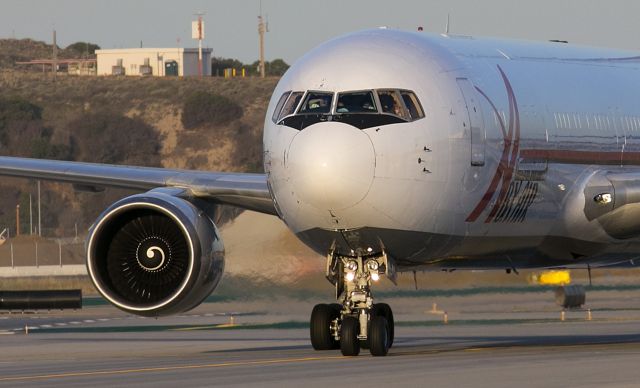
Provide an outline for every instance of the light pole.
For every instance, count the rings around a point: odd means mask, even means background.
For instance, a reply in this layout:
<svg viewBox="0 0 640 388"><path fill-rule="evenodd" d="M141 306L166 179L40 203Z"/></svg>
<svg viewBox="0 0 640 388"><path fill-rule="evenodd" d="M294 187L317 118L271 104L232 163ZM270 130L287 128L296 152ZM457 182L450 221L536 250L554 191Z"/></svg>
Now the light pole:
<svg viewBox="0 0 640 388"><path fill-rule="evenodd" d="M20 234L20 206L18 203L16 206L16 236L19 236Z"/></svg>
<svg viewBox="0 0 640 388"><path fill-rule="evenodd" d="M38 201L38 236L41 236L41 184L39 180L37 181Z"/></svg>

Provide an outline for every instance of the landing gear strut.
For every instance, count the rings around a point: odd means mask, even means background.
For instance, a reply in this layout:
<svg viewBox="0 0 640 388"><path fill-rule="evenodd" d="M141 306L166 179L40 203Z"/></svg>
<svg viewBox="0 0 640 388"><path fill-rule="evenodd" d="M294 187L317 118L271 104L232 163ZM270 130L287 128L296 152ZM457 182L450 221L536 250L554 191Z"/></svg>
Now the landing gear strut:
<svg viewBox="0 0 640 388"><path fill-rule="evenodd" d="M389 305L382 303L374 304L371 292L371 284L379 280L382 275L386 276L395 283L395 266L392 260L384 253L380 255L349 257L338 256L331 253L327 258L327 279L336 286L336 297L340 304L320 304L315 306L311 314L310 327L311 342L314 349L319 350L340 349L344 356L357 356L362 348L368 348L373 356L385 356L393 343L394 337L394 320L392 311Z"/></svg>

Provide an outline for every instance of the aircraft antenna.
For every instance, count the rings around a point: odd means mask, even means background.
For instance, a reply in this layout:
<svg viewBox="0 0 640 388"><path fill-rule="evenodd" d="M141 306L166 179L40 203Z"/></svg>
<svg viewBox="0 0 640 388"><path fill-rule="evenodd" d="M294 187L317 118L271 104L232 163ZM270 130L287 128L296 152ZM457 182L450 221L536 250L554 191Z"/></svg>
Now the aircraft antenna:
<svg viewBox="0 0 640 388"><path fill-rule="evenodd" d="M445 30L445 34L447 34L448 35L450 31L450 15L448 12L447 17L447 18Z"/></svg>

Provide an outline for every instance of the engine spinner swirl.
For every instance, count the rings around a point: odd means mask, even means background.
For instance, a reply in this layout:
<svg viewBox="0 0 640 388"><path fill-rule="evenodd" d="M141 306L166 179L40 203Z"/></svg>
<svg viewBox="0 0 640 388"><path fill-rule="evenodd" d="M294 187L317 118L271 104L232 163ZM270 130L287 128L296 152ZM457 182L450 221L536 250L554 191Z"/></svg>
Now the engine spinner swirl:
<svg viewBox="0 0 640 388"><path fill-rule="evenodd" d="M171 259L171 248L169 243L163 238L156 236L149 236L142 240L138 245L136 249L136 259L140 267L146 271L151 272L158 272L170 265Z"/></svg>

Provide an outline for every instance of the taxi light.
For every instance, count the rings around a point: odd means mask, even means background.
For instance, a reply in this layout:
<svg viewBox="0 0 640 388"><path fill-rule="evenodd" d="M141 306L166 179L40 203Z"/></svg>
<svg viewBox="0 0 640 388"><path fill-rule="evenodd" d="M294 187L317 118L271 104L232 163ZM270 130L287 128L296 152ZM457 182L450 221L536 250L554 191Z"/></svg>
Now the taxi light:
<svg viewBox="0 0 640 388"><path fill-rule="evenodd" d="M371 279L374 281L378 281L380 277L378 273L376 272L375 272L371 274Z"/></svg>
<svg viewBox="0 0 640 388"><path fill-rule="evenodd" d="M347 272L346 276L346 280L349 281L353 281L355 278L355 273L353 272Z"/></svg>

